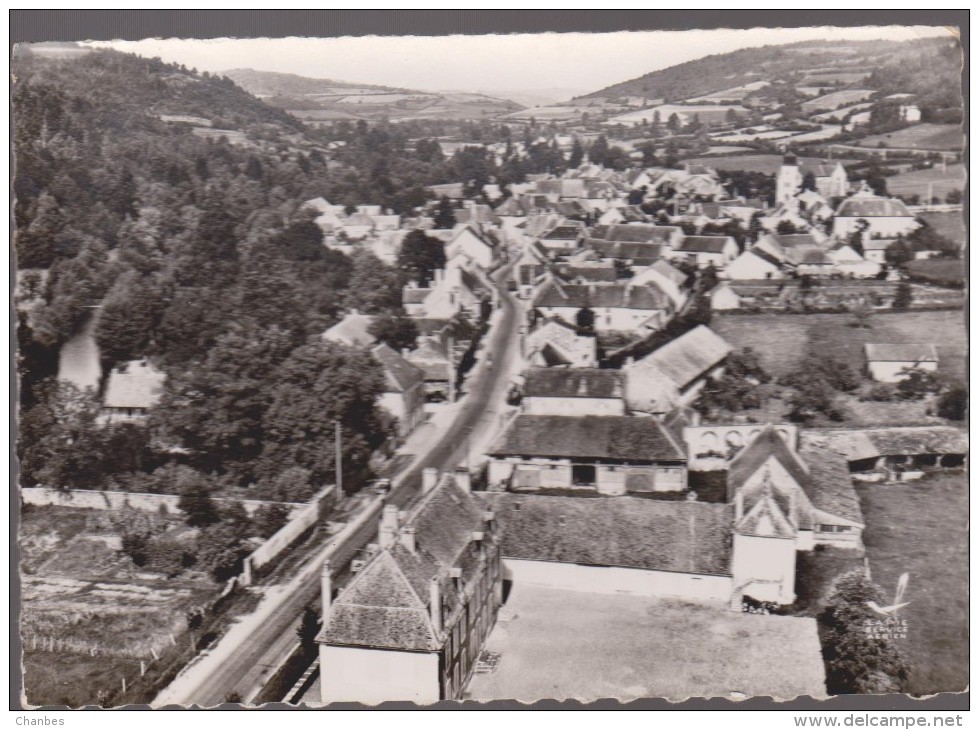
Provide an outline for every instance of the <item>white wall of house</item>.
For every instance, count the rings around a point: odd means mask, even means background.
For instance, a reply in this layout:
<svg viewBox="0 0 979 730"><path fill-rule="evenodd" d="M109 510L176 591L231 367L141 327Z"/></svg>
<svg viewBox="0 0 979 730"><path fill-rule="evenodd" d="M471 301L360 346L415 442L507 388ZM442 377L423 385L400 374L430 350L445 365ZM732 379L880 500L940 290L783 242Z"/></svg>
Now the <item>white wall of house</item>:
<svg viewBox="0 0 979 730"><path fill-rule="evenodd" d="M916 229L918 225L913 217L901 216L888 217L880 216L873 216L861 218L855 217L844 217L836 216L833 221L833 235L839 238L845 238L858 229L858 221L865 221L870 225L864 236L876 236L884 238L895 238L899 235L907 235Z"/></svg>
<svg viewBox="0 0 979 730"><path fill-rule="evenodd" d="M736 425L712 424L708 425L684 427L683 438L687 449L688 467L693 470L707 470L724 469L728 460L727 456L733 448L739 448L744 446L760 433L761 428L758 424ZM798 436L798 428L792 424L781 424L776 428L779 434L790 448L795 450Z"/></svg>
<svg viewBox="0 0 979 730"><path fill-rule="evenodd" d="M761 601L769 601L781 604L792 603L795 599L794 587L796 556L796 541L792 539L751 536L735 534L732 565L734 590L744 587L744 594Z"/></svg>
<svg viewBox="0 0 979 730"><path fill-rule="evenodd" d="M552 397L529 396L522 400L522 409L525 414L534 415L567 415L571 416L594 415L626 415L625 402L623 398Z"/></svg>
<svg viewBox="0 0 979 730"><path fill-rule="evenodd" d="M665 571L646 570L633 568L596 566L566 563L503 558L504 577L517 583L544 586L562 589L605 594L624 593L643 596L666 596L700 600L729 601L732 589L732 576L714 575L702 575Z"/></svg>
<svg viewBox="0 0 979 730"><path fill-rule="evenodd" d="M916 362L912 361L902 362L888 362L870 361L868 364L868 372L873 379L880 382L894 383L903 380L906 376L902 371L906 368L913 368L925 371L936 372L938 364L935 362Z"/></svg>
<svg viewBox="0 0 979 730"><path fill-rule="evenodd" d="M720 286L713 291L710 295L711 309L716 311L733 310L741 308L741 297L728 286Z"/></svg>
<svg viewBox="0 0 979 730"><path fill-rule="evenodd" d="M733 260L726 268L724 274L726 279L737 280L783 279L784 275L779 267L747 250Z"/></svg>
<svg viewBox="0 0 979 730"><path fill-rule="evenodd" d="M613 332L633 332L642 327L652 330L658 330L665 324L666 314L664 310L642 310L613 307L592 307L595 316L594 323L595 331L600 333ZM538 307L539 311L550 317L558 317L570 324L575 324L580 307Z"/></svg>
<svg viewBox="0 0 979 730"><path fill-rule="evenodd" d="M618 496L631 492L671 492L682 491L687 488L686 469L680 465L638 464L596 464L594 484L575 484L571 458L547 458L522 459L516 456L506 457L491 457L488 472L489 484L494 485L508 482L516 470L515 486L524 489L540 488L597 490L601 495Z"/></svg>
<svg viewBox="0 0 979 730"><path fill-rule="evenodd" d="M451 259L461 254L466 256L485 269L491 268L495 259L495 253L493 248L487 245L470 229L466 227L453 239L447 250L447 256Z"/></svg>
<svg viewBox="0 0 979 730"><path fill-rule="evenodd" d="M376 704L386 701L411 701L421 704L435 703L440 699L439 674L439 658L437 653L392 651L355 647L320 645L321 699L322 703L341 702L358 702L364 704Z"/></svg>
<svg viewBox="0 0 979 730"><path fill-rule="evenodd" d="M856 523L819 510L814 511L815 530L812 535L814 543L829 545L842 548L857 549L862 547L862 528Z"/></svg>

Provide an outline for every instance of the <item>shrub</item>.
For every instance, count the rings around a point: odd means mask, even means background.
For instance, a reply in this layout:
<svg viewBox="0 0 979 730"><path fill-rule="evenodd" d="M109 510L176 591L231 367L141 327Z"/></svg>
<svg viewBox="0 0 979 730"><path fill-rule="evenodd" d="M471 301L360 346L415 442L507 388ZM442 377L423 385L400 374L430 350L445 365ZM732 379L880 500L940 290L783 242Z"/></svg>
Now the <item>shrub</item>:
<svg viewBox="0 0 979 730"><path fill-rule="evenodd" d="M893 385L886 383L876 383L871 388L861 399L867 401L888 402L897 400L898 396L897 390Z"/></svg>
<svg viewBox="0 0 979 730"><path fill-rule="evenodd" d="M936 392L940 389L940 381L935 373L917 369L905 369L905 376L896 386L897 393L903 400L917 400Z"/></svg>
<svg viewBox="0 0 979 730"><path fill-rule="evenodd" d="M946 419L960 421L965 419L967 409L968 393L964 385L958 383L953 385L938 398L936 405L936 411L939 416Z"/></svg>

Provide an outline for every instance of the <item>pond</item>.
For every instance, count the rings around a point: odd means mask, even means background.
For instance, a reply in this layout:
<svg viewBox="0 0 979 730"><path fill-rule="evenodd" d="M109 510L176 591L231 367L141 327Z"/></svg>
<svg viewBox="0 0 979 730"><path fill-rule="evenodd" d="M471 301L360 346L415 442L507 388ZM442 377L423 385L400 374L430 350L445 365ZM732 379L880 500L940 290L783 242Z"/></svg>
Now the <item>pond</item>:
<svg viewBox="0 0 979 730"><path fill-rule="evenodd" d="M99 351L95 338L95 330L98 321L99 309L93 309L82 329L62 346L59 355L58 380L71 383L80 388L92 387L97 389L101 378L101 368Z"/></svg>

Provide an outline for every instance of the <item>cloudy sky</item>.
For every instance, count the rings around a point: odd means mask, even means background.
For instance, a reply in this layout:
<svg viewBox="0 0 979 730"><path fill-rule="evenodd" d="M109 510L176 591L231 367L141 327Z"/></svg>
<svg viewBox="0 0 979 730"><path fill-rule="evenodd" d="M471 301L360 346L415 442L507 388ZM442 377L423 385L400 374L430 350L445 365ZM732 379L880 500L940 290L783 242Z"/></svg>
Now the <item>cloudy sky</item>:
<svg viewBox="0 0 979 730"><path fill-rule="evenodd" d="M304 76L426 90L526 90L564 88L592 91L657 70L701 57L743 48L818 39L846 40L897 39L944 35L949 31L939 27L890 27L854 28L759 28L747 30L667 31L584 34L579 33L422 37L375 37L186 40L182 39L154 39L95 43L212 72L243 68L299 74Z"/></svg>

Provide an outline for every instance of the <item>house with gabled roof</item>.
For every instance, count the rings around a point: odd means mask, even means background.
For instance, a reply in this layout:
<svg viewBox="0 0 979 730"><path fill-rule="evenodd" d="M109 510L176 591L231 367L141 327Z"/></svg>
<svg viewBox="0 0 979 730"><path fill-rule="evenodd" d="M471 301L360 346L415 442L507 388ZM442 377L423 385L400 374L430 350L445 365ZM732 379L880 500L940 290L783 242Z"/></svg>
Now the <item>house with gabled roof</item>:
<svg viewBox="0 0 979 730"><path fill-rule="evenodd" d="M530 415L567 415L571 416L594 415L626 415L624 373L618 370L593 368L557 368L537 367L528 369L522 374L521 401L521 412Z"/></svg>
<svg viewBox="0 0 979 730"><path fill-rule="evenodd" d="M623 369L627 372L627 404L632 411L653 414L665 414L682 405L688 405L694 401L707 379L719 376L723 371L724 362L732 350L731 346L706 326L700 325L653 351L642 359L628 362Z"/></svg>
<svg viewBox="0 0 979 730"><path fill-rule="evenodd" d="M589 234L589 240L601 240L611 242L656 244L674 249L680 245L684 236L682 229L678 226L667 226L644 223L625 223L623 224L599 225L594 227Z"/></svg>
<svg viewBox="0 0 979 730"><path fill-rule="evenodd" d="M342 319L323 333L322 338L328 341L338 342L350 346L359 347L373 345L377 339L369 332L370 327L374 320L373 316L360 313L357 309L351 309Z"/></svg>
<svg viewBox="0 0 979 730"><path fill-rule="evenodd" d="M560 319L551 318L538 325L523 341L523 352L525 360L529 365L536 367L581 368L590 368L597 367L597 342L595 337L580 333L575 326Z"/></svg>
<svg viewBox="0 0 979 730"><path fill-rule="evenodd" d="M560 224L555 226L539 237L539 243L546 250L552 253L566 256L574 253L579 249L586 232L585 227L583 223L565 220Z"/></svg>
<svg viewBox="0 0 979 730"><path fill-rule="evenodd" d="M449 399L452 395L451 381L455 378L456 364L453 360L454 353L450 350L451 339L443 340L438 336L420 336L417 347L406 355L407 360L422 371L424 375L424 390L425 396L428 401Z"/></svg>
<svg viewBox="0 0 979 730"><path fill-rule="evenodd" d="M864 347L868 373L875 381L893 383L905 379L910 371L915 370L931 372L937 371L939 360L937 349L934 344L905 344L865 344Z"/></svg>
<svg viewBox="0 0 979 730"><path fill-rule="evenodd" d="M106 423L143 420L162 397L166 376L146 359L129 361L118 365L110 372L107 380L99 422Z"/></svg>
<svg viewBox="0 0 979 730"><path fill-rule="evenodd" d="M875 195L865 184L862 189L839 204L833 219L833 235L840 239L848 239L853 232L864 229L864 238L895 238L900 235L906 236L919 227L915 217L901 200Z"/></svg>
<svg viewBox="0 0 979 730"><path fill-rule="evenodd" d="M321 700L324 704L347 701L368 704L397 700L426 704L461 697L502 603L502 568L496 515L470 492L468 471L438 476L434 469L425 469L422 480L422 493L411 510L402 513L396 505L386 505L381 514L377 545L369 546L367 562L335 597L330 562L322 568L323 627L317 639L319 645Z"/></svg>
<svg viewBox="0 0 979 730"><path fill-rule="evenodd" d="M425 375L423 370L410 362L404 357L386 344L382 343L371 349L372 356L381 366L385 381L377 404L397 420L399 435L404 436L411 432L424 418L425 391L424 387Z"/></svg>
<svg viewBox="0 0 979 730"><path fill-rule="evenodd" d="M489 450L489 483L498 486L505 485L512 490L580 490L585 493L612 495L685 490L686 486L686 453L657 419L628 416L577 416L520 414L512 420Z"/></svg>
<svg viewBox="0 0 979 730"><path fill-rule="evenodd" d="M569 323L577 324L577 315L583 309L590 309L594 315L593 325L596 332L623 332L656 331L663 327L676 309L667 294L650 282L635 285L630 282L617 283L564 284L552 277L540 286L533 299L533 308L541 315L548 317L557 317Z"/></svg>
<svg viewBox="0 0 979 730"><path fill-rule="evenodd" d="M769 250L764 247L756 245L746 250L728 264L724 271L724 278L732 280L747 280L780 279L785 278L782 266L782 260L773 255Z"/></svg>
<svg viewBox="0 0 979 730"><path fill-rule="evenodd" d="M734 238L730 236L696 235L686 237L667 255L671 258L686 260L702 269L712 265L717 270L722 270L739 255L739 248Z"/></svg>
<svg viewBox="0 0 979 730"><path fill-rule="evenodd" d="M501 245L497 236L489 230L480 230L468 224L457 227L451 240L446 247L447 258L451 260L459 255L487 270L492 269L502 256Z"/></svg>

